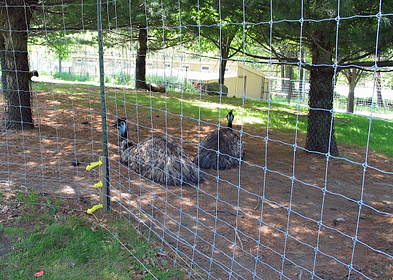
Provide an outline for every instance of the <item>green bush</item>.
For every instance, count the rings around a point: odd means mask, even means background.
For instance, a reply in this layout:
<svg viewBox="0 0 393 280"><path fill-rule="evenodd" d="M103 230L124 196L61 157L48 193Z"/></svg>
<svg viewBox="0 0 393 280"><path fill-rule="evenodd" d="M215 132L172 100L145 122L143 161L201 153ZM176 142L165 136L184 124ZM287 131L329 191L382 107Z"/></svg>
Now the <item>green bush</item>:
<svg viewBox="0 0 393 280"><path fill-rule="evenodd" d="M217 82L207 83L205 89L206 89L206 93L210 95L219 95L220 93L221 90L223 95L229 94L228 93L228 87L225 85L221 85Z"/></svg>
<svg viewBox="0 0 393 280"><path fill-rule="evenodd" d="M68 73L59 72L55 72L53 75L53 78L56 79L64 80L69 81L77 81L82 82L91 81L95 79L95 77L94 76L86 75L79 75Z"/></svg>
<svg viewBox="0 0 393 280"><path fill-rule="evenodd" d="M134 87L135 85L135 76L133 75L124 74L120 73L122 74L113 74L111 77L112 82L113 80L113 84L118 85L128 85ZM107 75L106 77L108 77Z"/></svg>

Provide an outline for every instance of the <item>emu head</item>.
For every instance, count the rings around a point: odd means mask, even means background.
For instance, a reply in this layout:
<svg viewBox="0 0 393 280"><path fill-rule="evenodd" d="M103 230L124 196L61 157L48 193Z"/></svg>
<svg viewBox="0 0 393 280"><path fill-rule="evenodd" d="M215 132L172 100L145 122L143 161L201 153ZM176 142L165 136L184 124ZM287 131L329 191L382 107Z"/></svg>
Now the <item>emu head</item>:
<svg viewBox="0 0 393 280"><path fill-rule="evenodd" d="M232 124L234 117L233 112L232 114L232 110L230 111L229 112L226 117L228 121L228 127L231 128L232 128Z"/></svg>
<svg viewBox="0 0 393 280"><path fill-rule="evenodd" d="M122 142L124 140L128 140L127 122L127 120L122 118L118 118L117 121L112 124L112 126L118 129L120 134L120 142Z"/></svg>

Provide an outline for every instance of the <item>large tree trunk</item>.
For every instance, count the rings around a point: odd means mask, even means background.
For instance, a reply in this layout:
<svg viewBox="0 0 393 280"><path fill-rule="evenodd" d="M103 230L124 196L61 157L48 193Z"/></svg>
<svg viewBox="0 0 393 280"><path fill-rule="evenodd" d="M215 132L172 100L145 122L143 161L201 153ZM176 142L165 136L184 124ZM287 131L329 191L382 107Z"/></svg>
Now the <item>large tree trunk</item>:
<svg viewBox="0 0 393 280"><path fill-rule="evenodd" d="M4 120L5 127L9 129L30 129L34 127L32 116L31 105L30 80L27 45L28 36L27 32L34 7L29 6L37 2L19 0L15 0L8 6L7 15L3 17L4 21L2 26L3 30L11 29L12 32L6 31L1 33L1 48L2 84L3 92L6 102L6 108Z"/></svg>
<svg viewBox="0 0 393 280"><path fill-rule="evenodd" d="M139 43L139 47L137 52L136 65L136 70L135 74L136 80L136 86L135 84L136 89L145 89L147 88L146 83L146 65L147 43L147 30L145 27L141 27L139 31L139 35L138 39Z"/></svg>
<svg viewBox="0 0 393 280"><path fill-rule="evenodd" d="M308 126L306 142L306 149L310 151L315 151L323 153L329 153L336 156L339 155L338 148L336 144L334 129L334 121L332 118L332 114L330 111L333 107L333 78L334 72L332 68L313 67L310 72L310 81L309 104L310 107L308 117Z"/></svg>
<svg viewBox="0 0 393 280"><path fill-rule="evenodd" d="M306 141L306 149L310 151L314 151L322 153L329 153L338 157L339 153L336 142L334 130L334 121L331 110L333 107L333 84L334 68L327 66L313 66L310 71L310 81L309 102L308 127ZM322 50L316 45L313 50L313 65L322 64L332 64L331 52L332 48L327 48L329 51Z"/></svg>

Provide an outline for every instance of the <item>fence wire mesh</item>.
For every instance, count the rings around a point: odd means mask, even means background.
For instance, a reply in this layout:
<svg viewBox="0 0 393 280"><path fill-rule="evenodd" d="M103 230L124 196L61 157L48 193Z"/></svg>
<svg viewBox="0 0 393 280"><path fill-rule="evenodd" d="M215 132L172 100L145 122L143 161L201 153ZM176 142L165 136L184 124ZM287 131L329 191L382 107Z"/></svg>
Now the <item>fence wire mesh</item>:
<svg viewBox="0 0 393 280"><path fill-rule="evenodd" d="M1 18L2 116L3 124L0 141L0 187L3 192L28 191L61 199L65 207L70 200L77 202L78 209L87 209L99 202L99 192L92 186L100 180L97 169L86 170L86 165L99 160L107 146L111 210L136 227L154 245L187 271L189 278L216 279L385 279L393 277L392 220L393 187L392 113L393 87L391 69L393 4L389 1L351 3L330 0L323 3L297 1L124 1L59 3L55 1L26 1L0 2ZM199 168L191 160L204 149L201 143L206 136L216 130L223 132L211 148L213 161L235 159L233 168L222 170ZM163 172L170 178L174 169L180 174L178 180L186 180L193 171L199 180L177 186L165 184L154 175ZM223 149L232 145L223 135L227 132L243 144L238 152L229 156ZM112 124L118 122L118 118L126 118L128 131L125 155L123 138ZM161 148L143 140L150 139L173 139L177 144L163 140ZM235 116L232 129L228 129L226 117L231 110ZM98 14L102 14L102 31L97 23ZM100 59L100 43L104 53ZM103 93L105 108L100 101Z"/></svg>

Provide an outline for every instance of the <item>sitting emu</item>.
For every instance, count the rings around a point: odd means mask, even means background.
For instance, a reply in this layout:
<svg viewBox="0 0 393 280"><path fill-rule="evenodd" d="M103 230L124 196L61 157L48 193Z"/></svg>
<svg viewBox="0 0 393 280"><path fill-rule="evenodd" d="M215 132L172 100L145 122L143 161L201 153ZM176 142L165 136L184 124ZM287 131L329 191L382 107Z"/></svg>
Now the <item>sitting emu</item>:
<svg viewBox="0 0 393 280"><path fill-rule="evenodd" d="M239 163L239 158L243 159L245 154L243 146L238 135L232 131L232 123L234 116L231 110L226 117L228 121L228 128L224 128L219 130L215 130L205 137L201 143L199 150L193 161L197 165L202 168L211 169L218 169L222 170L236 167ZM219 146L219 156L217 159L217 152Z"/></svg>
<svg viewBox="0 0 393 280"><path fill-rule="evenodd" d="M171 185L175 186L183 184L196 184L205 182L205 177L198 171L198 167L193 163L187 154L175 140L168 136L168 137L157 135L142 141L138 145L134 145L128 140L127 119L118 118L112 125L120 131L120 149L121 153L120 158L120 162L129 166L129 168L146 178L162 185Z"/></svg>

